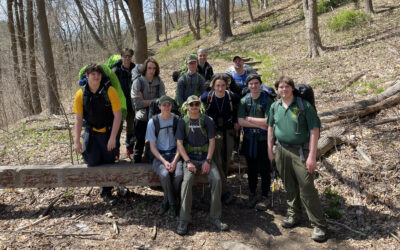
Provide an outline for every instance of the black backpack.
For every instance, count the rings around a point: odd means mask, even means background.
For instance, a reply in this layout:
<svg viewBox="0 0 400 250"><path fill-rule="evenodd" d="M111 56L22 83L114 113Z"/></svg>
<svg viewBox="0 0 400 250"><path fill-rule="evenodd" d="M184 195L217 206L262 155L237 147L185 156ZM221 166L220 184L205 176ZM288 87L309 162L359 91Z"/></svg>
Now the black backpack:
<svg viewBox="0 0 400 250"><path fill-rule="evenodd" d="M160 128L160 124L159 117L158 115L155 115L152 117L155 129L155 136L158 138L159 133L161 129L167 129L171 127L171 126L164 127ZM179 119L179 116L172 114L171 114L173 117L173 125L172 125L174 136L176 132Z"/></svg>
<svg viewBox="0 0 400 250"><path fill-rule="evenodd" d="M317 111L316 107L315 102L314 92L311 86L307 84L295 84L295 88L293 93L294 95L295 96L300 97L304 100L307 100ZM302 107L302 104L301 105ZM303 108L304 110L304 107Z"/></svg>
<svg viewBox="0 0 400 250"><path fill-rule="evenodd" d="M160 113L161 113L161 111L158 106L159 104L159 99L158 99L151 101L149 108L149 116L147 117L152 117ZM177 104L175 100L174 101L172 105L171 113L176 114L174 115L180 116L179 106Z"/></svg>

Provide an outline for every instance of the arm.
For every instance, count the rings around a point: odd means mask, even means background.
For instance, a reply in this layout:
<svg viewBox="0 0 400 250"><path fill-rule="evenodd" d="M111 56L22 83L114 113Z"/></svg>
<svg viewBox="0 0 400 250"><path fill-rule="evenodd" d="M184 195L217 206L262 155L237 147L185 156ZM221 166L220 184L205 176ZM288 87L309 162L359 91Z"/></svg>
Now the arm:
<svg viewBox="0 0 400 250"><path fill-rule="evenodd" d="M308 157L306 161L306 165L309 173L311 174L316 168L317 167L316 158L318 144L319 132L319 128L315 128L310 131L309 151L309 153Z"/></svg>
<svg viewBox="0 0 400 250"><path fill-rule="evenodd" d="M183 104L184 100L183 101L184 97L184 81L182 76L181 76L178 81L177 86L177 91L176 89L177 97L177 101L179 106L181 106Z"/></svg>
<svg viewBox="0 0 400 250"><path fill-rule="evenodd" d="M75 131L74 140L74 146L75 152L80 153L82 152L82 145L80 141L80 137L82 129L83 114L77 114L76 113L75 118L74 133Z"/></svg>
<svg viewBox="0 0 400 250"><path fill-rule="evenodd" d="M185 162L191 159L189 157L187 154L183 145L183 140L177 140L177 146L179 154L180 154ZM189 163L188 165L187 163L187 167L191 172L196 173L196 168L194 164L193 163Z"/></svg>
<svg viewBox="0 0 400 250"><path fill-rule="evenodd" d="M143 98L143 94L141 91L141 83L138 77L133 83L131 93L132 102L134 105L136 109L140 109L145 108L149 106L152 100L144 100Z"/></svg>
<svg viewBox="0 0 400 250"><path fill-rule="evenodd" d="M269 126L268 129L268 155L270 162L274 161L275 155L274 157L273 150L273 146L274 142L273 137L274 137L273 132L274 134L273 127Z"/></svg>
<svg viewBox="0 0 400 250"><path fill-rule="evenodd" d="M156 158L161 161L161 162L166 168L169 172L171 172L170 169L170 163L164 159L162 155L159 152L156 146L156 143L154 142L150 142L150 149L154 156Z"/></svg>
<svg viewBox="0 0 400 250"><path fill-rule="evenodd" d="M161 79L162 78L158 77L160 82L159 93L159 97L166 95L165 89L165 85Z"/></svg>
<svg viewBox="0 0 400 250"><path fill-rule="evenodd" d="M212 159L215 148L215 138L211 138L210 140L209 138L209 146L208 150L207 159ZM210 170L211 166L207 161L203 161L205 162L202 165L202 174L208 174Z"/></svg>
<svg viewBox="0 0 400 250"><path fill-rule="evenodd" d="M268 127L266 123L267 119L268 118L259 118L249 117L244 117L246 118L238 118L238 122L240 126L245 127L254 128L258 128L262 129L267 130ZM253 122L252 122L248 120L249 118L253 121L252 119L257 119L257 122ZM258 120L259 119L261 120Z"/></svg>
<svg viewBox="0 0 400 250"><path fill-rule="evenodd" d="M114 116L112 128L111 134L108 142L107 147L108 151L109 151L113 150L116 146L116 137L118 133L119 128L121 124L122 115L122 111L120 110L113 112Z"/></svg>

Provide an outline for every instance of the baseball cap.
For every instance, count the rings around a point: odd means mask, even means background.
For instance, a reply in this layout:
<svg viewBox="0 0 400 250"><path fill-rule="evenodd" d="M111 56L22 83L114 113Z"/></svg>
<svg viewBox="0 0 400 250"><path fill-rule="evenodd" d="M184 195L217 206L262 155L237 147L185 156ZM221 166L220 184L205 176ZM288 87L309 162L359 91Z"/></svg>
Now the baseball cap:
<svg viewBox="0 0 400 250"><path fill-rule="evenodd" d="M189 96L187 100L187 104L189 104L193 102L200 102L200 98L198 96L194 95L190 96Z"/></svg>
<svg viewBox="0 0 400 250"><path fill-rule="evenodd" d="M166 95L165 95L159 98L159 104L162 105L166 103L166 102L170 102L168 103L173 104L174 100L170 97Z"/></svg>
<svg viewBox="0 0 400 250"><path fill-rule="evenodd" d="M237 58L243 59L244 58L239 55L235 55L232 60L233 61Z"/></svg>
<svg viewBox="0 0 400 250"><path fill-rule="evenodd" d="M186 62L189 63L194 61L197 62L197 56L196 56L192 54L190 55L186 58Z"/></svg>
<svg viewBox="0 0 400 250"><path fill-rule="evenodd" d="M257 74L253 73L249 74L246 78L245 83L246 81L246 86L251 80L256 79L260 82L261 85L262 83L261 76Z"/></svg>

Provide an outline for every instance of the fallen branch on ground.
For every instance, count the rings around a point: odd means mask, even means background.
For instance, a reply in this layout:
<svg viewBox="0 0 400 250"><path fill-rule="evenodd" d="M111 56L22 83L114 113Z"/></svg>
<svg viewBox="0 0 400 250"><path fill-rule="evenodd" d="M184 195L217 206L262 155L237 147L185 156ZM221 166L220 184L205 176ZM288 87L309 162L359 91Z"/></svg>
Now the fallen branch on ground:
<svg viewBox="0 0 400 250"><path fill-rule="evenodd" d="M327 220L327 222L332 224L341 226L347 229L348 229L348 230L361 235L364 236L366 236L366 234L360 231L353 229L346 225L341 223L330 220Z"/></svg>
<svg viewBox="0 0 400 250"><path fill-rule="evenodd" d="M17 228L16 230L15 228L15 231L19 231L25 229L29 227L37 224L49 218L50 216L48 215L46 216L41 218L35 221L31 224Z"/></svg>
<svg viewBox="0 0 400 250"><path fill-rule="evenodd" d="M50 237L68 237L66 236L75 237L84 237L100 235L96 233L57 233L53 234L35 230L25 230L21 231L9 230L0 230L0 232L5 233L12 233L31 234L37 234Z"/></svg>
<svg viewBox="0 0 400 250"><path fill-rule="evenodd" d="M43 216L47 215L54 206L57 201L64 196L65 192L63 192L61 193L54 198L53 199L46 209L42 214Z"/></svg>

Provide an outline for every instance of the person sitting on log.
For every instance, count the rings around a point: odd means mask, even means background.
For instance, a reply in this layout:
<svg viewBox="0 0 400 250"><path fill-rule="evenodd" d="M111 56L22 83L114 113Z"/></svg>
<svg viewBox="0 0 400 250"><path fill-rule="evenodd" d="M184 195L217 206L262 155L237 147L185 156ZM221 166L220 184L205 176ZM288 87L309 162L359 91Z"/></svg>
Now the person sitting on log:
<svg viewBox="0 0 400 250"><path fill-rule="evenodd" d="M171 113L172 104L175 102L171 97L164 95L159 100L159 106L161 113L152 117L148 123L146 133L146 138L150 143L150 149L154 157L152 168L159 176L164 193L164 198L159 211L159 215L162 215L169 210L169 218L174 219L177 215L179 202L178 200L180 188L183 176L182 165L176 143L175 136L179 117Z"/></svg>
<svg viewBox="0 0 400 250"><path fill-rule="evenodd" d="M84 86L76 92L73 109L75 116L75 123L74 148L77 153L81 153L84 160L89 166L96 166L102 164L114 163L116 152L116 138L121 122L122 117L121 106L117 91L111 86L110 82L102 82L102 78L103 70L101 66L96 64L91 64L87 66L85 73L88 81ZM111 195L112 187L103 187L100 193L104 200L108 203L112 205L116 204L116 199ZM83 134L83 145L80 140L82 127L86 127Z"/></svg>

